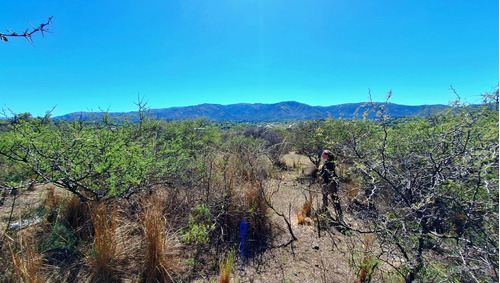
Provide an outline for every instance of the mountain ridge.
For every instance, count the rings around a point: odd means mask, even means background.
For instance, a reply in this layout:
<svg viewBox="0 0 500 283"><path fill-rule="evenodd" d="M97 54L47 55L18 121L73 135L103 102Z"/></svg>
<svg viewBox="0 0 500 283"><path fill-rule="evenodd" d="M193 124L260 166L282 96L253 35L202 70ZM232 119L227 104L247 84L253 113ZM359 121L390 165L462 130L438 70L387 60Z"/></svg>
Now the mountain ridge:
<svg viewBox="0 0 500 283"><path fill-rule="evenodd" d="M349 103L327 106L313 106L295 101L285 101L271 104L257 103L240 103L227 105L206 103L189 106L149 109L148 115L159 119L172 120L178 120L198 118L205 118L218 121L262 122L301 120L322 119L330 117L333 118L362 118L364 113L368 111L367 117L372 119L376 117L376 113L370 110L371 106L367 103ZM415 106L387 103L386 105L387 113L394 118L413 116L417 115L425 111L438 111L449 107L441 104L427 105L419 105ZM104 114L101 112L76 112L54 117L55 120L73 120L78 119L89 120L95 117L100 117ZM130 112L113 112L107 113L113 117L137 114L137 110ZM372 104L380 106L385 103L375 102Z"/></svg>

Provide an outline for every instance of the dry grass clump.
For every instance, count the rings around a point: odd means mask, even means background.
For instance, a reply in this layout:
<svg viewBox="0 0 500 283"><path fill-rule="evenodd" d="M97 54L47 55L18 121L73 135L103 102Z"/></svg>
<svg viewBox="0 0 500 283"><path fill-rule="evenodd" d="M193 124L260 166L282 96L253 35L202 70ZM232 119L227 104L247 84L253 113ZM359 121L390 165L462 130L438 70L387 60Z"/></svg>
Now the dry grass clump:
<svg viewBox="0 0 500 283"><path fill-rule="evenodd" d="M49 223L54 223L57 219L59 216L59 210L61 206L63 199L60 194L56 194L55 191L55 187L51 186L46 189L46 191L47 191L45 199L43 203L43 208L45 209L46 213L46 218Z"/></svg>
<svg viewBox="0 0 500 283"><path fill-rule="evenodd" d="M221 263L220 268L220 273L219 282L222 283L229 283L231 278L231 271L236 257L236 253L235 249L232 249L231 251L224 261Z"/></svg>
<svg viewBox="0 0 500 283"><path fill-rule="evenodd" d="M66 200L60 214L60 221L65 225L73 230L77 236L81 239L87 239L93 234L92 221L88 221L92 219L90 208L88 204L81 201L77 196L73 195L73 196Z"/></svg>
<svg viewBox="0 0 500 283"><path fill-rule="evenodd" d="M116 233L117 225L117 209L114 205L111 215L108 217L107 208L104 202L94 203L91 210L91 217L94 230L94 247L91 253L88 257L88 263L92 273L92 282L109 282L116 279L116 259L118 254Z"/></svg>
<svg viewBox="0 0 500 283"><path fill-rule="evenodd" d="M143 220L143 228L146 245L145 254L144 279L147 282L174 282L174 276L178 267L173 256L169 252L169 246L167 242L168 239L166 233L166 220L163 211L163 200L161 194L155 193L149 199L144 201L144 206L145 208Z"/></svg>
<svg viewBox="0 0 500 283"><path fill-rule="evenodd" d="M242 202L243 206L243 210L245 213L248 221L250 233L259 241L264 241L269 233L270 231L269 214L268 216L269 211L265 197L264 190L260 187L256 185L251 185L246 188L245 193L245 200L246 201Z"/></svg>
<svg viewBox="0 0 500 283"><path fill-rule="evenodd" d="M35 242L33 238L29 236L23 237L20 232L18 236L18 241L19 251L14 251L14 248L10 245L9 245L12 262L13 270L13 278L18 282L45 282L41 272L42 268L43 257L36 251L35 246Z"/></svg>
<svg viewBox="0 0 500 283"><path fill-rule="evenodd" d="M54 187L50 187L48 188L47 189L47 194L44 202L44 206L47 211L51 211L57 209L58 206L61 200L62 199L60 195L55 193L55 189Z"/></svg>
<svg viewBox="0 0 500 283"><path fill-rule="evenodd" d="M303 206L302 207L301 211L297 213L297 220L299 225L311 224L310 223L310 221L308 221L308 217L312 216L311 215L312 205L312 199L310 200L305 202Z"/></svg>
<svg viewBox="0 0 500 283"><path fill-rule="evenodd" d="M264 183L269 178L270 164L268 160L252 150L252 145L235 144L228 148L231 150L215 160L215 165L212 172L212 180L210 189L211 195L203 205L208 206L214 218L214 227L210 241L215 249L217 254L240 242L240 226L242 219L246 219L248 229L247 240L255 247L264 244L270 237L271 230L270 215ZM251 247L247 250L256 250Z"/></svg>

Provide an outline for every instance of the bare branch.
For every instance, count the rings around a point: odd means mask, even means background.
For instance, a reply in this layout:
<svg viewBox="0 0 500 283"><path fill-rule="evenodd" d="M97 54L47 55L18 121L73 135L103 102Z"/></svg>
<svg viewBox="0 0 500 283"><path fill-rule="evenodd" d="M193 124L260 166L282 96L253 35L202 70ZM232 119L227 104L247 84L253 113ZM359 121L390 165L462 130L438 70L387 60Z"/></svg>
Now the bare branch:
<svg viewBox="0 0 500 283"><path fill-rule="evenodd" d="M1 33L0 31L0 41L4 41L9 42L8 37L24 37L29 43L33 45L32 35L38 32L40 32L43 37L45 32L49 32L48 26L51 25L51 20L52 22L53 16L49 17L46 23L42 23L37 28L30 24L31 28L31 31L29 28L22 32L15 32L7 30L7 33Z"/></svg>

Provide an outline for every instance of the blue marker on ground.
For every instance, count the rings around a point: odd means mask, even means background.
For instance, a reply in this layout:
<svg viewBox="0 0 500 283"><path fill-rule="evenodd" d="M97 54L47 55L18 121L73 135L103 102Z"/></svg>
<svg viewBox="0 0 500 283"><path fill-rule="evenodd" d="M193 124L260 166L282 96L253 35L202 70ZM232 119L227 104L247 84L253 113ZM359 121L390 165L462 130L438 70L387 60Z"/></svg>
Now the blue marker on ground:
<svg viewBox="0 0 500 283"><path fill-rule="evenodd" d="M244 254L244 249L246 237L248 229L248 225L246 221L246 218L243 218L240 224L240 244L241 250L240 248L241 254L240 252L241 261L241 265L240 270L241 272L243 268Z"/></svg>

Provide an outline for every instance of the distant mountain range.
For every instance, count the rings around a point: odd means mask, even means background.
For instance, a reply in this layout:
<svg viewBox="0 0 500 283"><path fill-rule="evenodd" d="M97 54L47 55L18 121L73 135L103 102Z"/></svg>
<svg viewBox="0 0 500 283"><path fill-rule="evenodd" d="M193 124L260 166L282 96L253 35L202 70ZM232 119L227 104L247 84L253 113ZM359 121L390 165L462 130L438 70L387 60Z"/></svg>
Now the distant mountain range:
<svg viewBox="0 0 500 283"><path fill-rule="evenodd" d="M335 118L343 117L346 118L362 118L364 113L367 112L368 118L376 118L375 111L370 111L372 108L365 103L353 103L328 106L313 106L293 101L288 101L271 104L265 104L257 103L253 104L243 103L227 105L213 104L202 104L194 106L178 107L174 107L159 109L149 109L149 115L159 119L172 120L188 119L204 117L211 120L222 121L261 122L286 121L318 119L322 119L330 117ZM449 107L444 105L429 105L411 106L389 103L387 106L387 114L394 118L412 116L428 111L438 111ZM69 113L62 116L54 117L54 121L59 119L66 120L82 119L87 120L104 115L103 113L93 112ZM113 117L127 115L137 114L137 112L114 112L108 114ZM374 103L377 105L382 105L382 103Z"/></svg>

